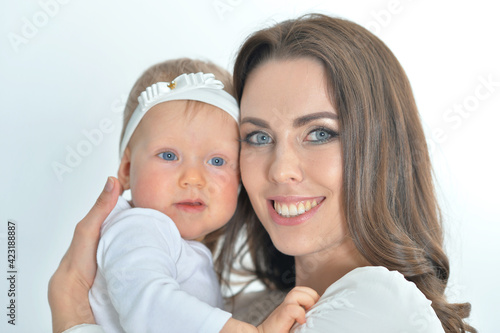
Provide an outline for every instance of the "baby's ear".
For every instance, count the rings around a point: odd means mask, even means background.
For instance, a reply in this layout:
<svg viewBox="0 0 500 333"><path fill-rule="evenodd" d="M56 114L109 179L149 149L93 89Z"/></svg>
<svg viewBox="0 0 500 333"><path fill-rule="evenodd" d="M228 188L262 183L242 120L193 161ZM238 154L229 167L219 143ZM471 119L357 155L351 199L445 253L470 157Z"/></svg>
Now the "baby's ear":
<svg viewBox="0 0 500 333"><path fill-rule="evenodd" d="M131 156L129 147L127 147L122 157L118 172L118 179L124 191L130 189L130 158Z"/></svg>

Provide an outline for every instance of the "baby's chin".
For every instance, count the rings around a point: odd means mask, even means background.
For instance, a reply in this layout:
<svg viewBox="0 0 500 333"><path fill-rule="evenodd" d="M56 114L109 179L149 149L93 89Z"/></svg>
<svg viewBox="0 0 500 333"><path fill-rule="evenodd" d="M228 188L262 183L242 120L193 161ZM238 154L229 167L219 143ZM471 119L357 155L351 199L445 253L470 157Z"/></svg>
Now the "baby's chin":
<svg viewBox="0 0 500 333"><path fill-rule="evenodd" d="M196 228L188 228L188 230L184 230L178 226L177 227L180 233L181 237L185 240L189 240L202 242L206 237L206 236L215 231L220 229L225 223L221 226L216 228L204 229L200 228L196 230Z"/></svg>
<svg viewBox="0 0 500 333"><path fill-rule="evenodd" d="M185 233L181 233L181 237L185 240L195 241L202 242L205 238L208 233L197 234L192 232L189 232Z"/></svg>

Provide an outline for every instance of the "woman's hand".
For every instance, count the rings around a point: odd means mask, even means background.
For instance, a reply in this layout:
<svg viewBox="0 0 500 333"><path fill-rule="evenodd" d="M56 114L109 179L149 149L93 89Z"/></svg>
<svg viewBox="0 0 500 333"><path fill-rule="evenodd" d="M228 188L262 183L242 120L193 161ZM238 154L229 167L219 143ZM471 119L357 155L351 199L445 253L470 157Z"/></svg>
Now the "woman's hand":
<svg viewBox="0 0 500 333"><path fill-rule="evenodd" d="M93 283L97 268L96 259L96 254L101 225L114 207L121 192L120 184L116 178L109 177L104 189L88 214L77 224L71 244L61 261L59 266L49 281L48 292L48 299L52 314L53 333L59 333L76 325L86 323L96 323L89 304L88 293Z"/></svg>

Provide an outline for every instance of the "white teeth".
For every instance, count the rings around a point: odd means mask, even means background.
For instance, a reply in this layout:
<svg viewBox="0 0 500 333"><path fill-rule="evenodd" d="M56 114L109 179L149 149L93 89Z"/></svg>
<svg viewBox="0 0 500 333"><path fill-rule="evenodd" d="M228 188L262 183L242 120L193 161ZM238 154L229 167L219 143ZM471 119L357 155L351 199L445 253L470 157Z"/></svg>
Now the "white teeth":
<svg viewBox="0 0 500 333"><path fill-rule="evenodd" d="M280 215L284 217L293 217L304 214L306 212L318 205L317 201L315 199L311 202L312 201L299 202L298 204L290 203L292 204L279 203L274 200L274 208L276 212Z"/></svg>
<svg viewBox="0 0 500 333"><path fill-rule="evenodd" d="M281 204L281 211L280 215L287 217L289 216L289 210L287 205L283 204L282 206Z"/></svg>
<svg viewBox="0 0 500 333"><path fill-rule="evenodd" d="M305 213L306 210L304 205L301 201L301 203L299 203L298 208L298 213L299 215Z"/></svg>

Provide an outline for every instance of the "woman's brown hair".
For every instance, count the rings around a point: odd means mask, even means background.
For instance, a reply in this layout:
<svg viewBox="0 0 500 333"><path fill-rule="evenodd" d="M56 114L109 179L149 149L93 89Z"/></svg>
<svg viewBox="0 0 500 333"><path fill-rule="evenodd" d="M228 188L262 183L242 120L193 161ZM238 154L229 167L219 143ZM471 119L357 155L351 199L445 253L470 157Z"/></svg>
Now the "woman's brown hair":
<svg viewBox="0 0 500 333"><path fill-rule="evenodd" d="M470 303L451 304L447 301L444 293L449 275L449 261L443 250L443 237L441 215L434 190L429 154L420 119L409 82L404 71L395 57L383 42L363 27L349 21L318 14L311 14L296 19L283 22L255 33L246 40L240 50L235 63L233 76L237 99L241 100L247 77L259 66L268 61L296 59L306 57L318 60L323 64L327 78L331 102L339 114L340 136L343 152L343 207L349 231L359 252L373 265L398 271L415 284L425 296L429 299L446 332L476 332L463 319L470 315ZM295 285L293 267L294 259L279 252L272 243L269 236L256 217L243 189L237 214L226 238L226 246L235 242L242 229L247 238L247 245L254 264L253 273L269 288L285 290ZM222 259L227 262L243 253L243 248L234 251L224 248Z"/></svg>

